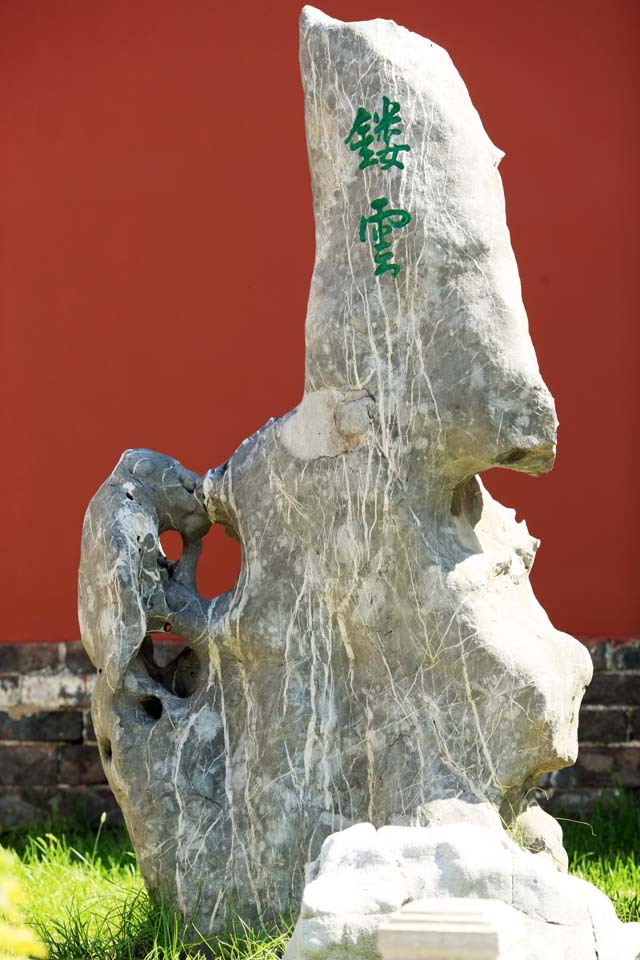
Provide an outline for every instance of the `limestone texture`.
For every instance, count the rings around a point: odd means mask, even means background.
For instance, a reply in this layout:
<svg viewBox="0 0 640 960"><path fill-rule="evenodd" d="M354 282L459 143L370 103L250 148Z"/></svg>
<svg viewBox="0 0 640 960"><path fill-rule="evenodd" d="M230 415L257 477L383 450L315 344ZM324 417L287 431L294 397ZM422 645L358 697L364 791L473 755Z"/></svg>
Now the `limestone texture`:
<svg viewBox="0 0 640 960"><path fill-rule="evenodd" d="M508 833L477 824L456 822L429 827L386 826L376 830L370 823L362 823L330 836L323 844L319 859L309 865L299 919L284 958L290 960L379 960L377 937L378 928L388 929L393 943L391 917L401 921L400 907L429 898L440 900L445 915L449 898L478 899L507 904L520 922L523 935L499 956L516 960L635 960L640 951L640 923L622 924L608 898L594 886L577 877L560 873L547 853L534 854L520 847ZM513 917L498 918L497 928L509 935L513 930ZM420 957L419 942L405 955ZM485 956L469 952L455 956Z"/></svg>
<svg viewBox="0 0 640 960"><path fill-rule="evenodd" d="M489 823L500 845L504 826L524 818L535 849L550 849L561 862L556 822L531 808L537 778L576 760L578 706L592 671L589 655L574 638L555 630L530 589L529 574L539 542L485 488L477 475L496 466L537 475L553 466L557 424L553 401L538 371L505 218L498 149L492 144L446 51L386 19L344 24L306 6L301 15L300 56L316 228L316 255L306 322L306 382L301 404L244 441L227 462L200 478L161 453L128 450L90 503L84 525L79 584L79 612L83 641L98 671L92 712L105 770L124 814L147 884L168 891L200 929L219 930L231 911L247 918L285 911L301 897L305 863L316 858L325 837L366 819L376 826L434 824L448 802L469 822ZM216 522L242 543L242 569L233 591L211 600L198 596L195 574L202 538ZM151 633L169 629L189 644L171 664L157 663ZM168 528L182 533L185 551L175 565L163 556L158 537Z"/></svg>

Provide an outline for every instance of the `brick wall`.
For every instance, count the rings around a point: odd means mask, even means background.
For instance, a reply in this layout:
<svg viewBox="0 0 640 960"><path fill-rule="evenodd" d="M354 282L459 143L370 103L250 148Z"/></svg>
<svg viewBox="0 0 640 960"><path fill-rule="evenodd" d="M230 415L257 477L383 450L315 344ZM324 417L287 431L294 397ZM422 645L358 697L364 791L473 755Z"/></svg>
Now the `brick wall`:
<svg viewBox="0 0 640 960"><path fill-rule="evenodd" d="M588 810L595 798L613 795L617 786L622 786L640 798L640 640L604 640L600 638L583 639L591 654L594 666L594 677L584 696L580 713L579 730L580 751L576 765L550 774L542 783L548 797L547 806L551 809L562 807Z"/></svg>
<svg viewBox="0 0 640 960"><path fill-rule="evenodd" d="M105 809L113 819L119 812L103 775L89 710L94 670L79 643L0 645L0 827L41 820L57 809L70 816L84 810L94 822ZM587 809L596 797L612 793L617 783L640 792L640 641L585 640L594 662L595 677L585 696L580 717L580 755L576 766L549 775L543 783L551 809L564 806ZM159 644L155 648L168 659L172 644Z"/></svg>
<svg viewBox="0 0 640 960"><path fill-rule="evenodd" d="M57 810L70 817L85 813L94 823L105 810L113 818L119 816L118 808L104 777L90 715L90 697L94 679L93 668L80 643L0 645L0 828L45 819Z"/></svg>

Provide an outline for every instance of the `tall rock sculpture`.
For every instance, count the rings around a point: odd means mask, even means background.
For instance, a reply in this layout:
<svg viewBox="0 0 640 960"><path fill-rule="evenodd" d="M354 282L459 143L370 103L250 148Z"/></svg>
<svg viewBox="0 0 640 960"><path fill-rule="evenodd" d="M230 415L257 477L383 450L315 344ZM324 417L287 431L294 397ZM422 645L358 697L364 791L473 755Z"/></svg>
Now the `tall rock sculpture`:
<svg viewBox="0 0 640 960"><path fill-rule="evenodd" d="M315 858L326 835L366 819L374 825L422 825L454 818L487 824L514 823L533 849L549 849L562 860L556 824L530 802L539 775L574 762L579 702L591 674L590 660L578 641L555 630L532 593L528 576L538 543L484 488L477 475L496 466L539 475L553 465L556 435L554 403L538 371L506 224L497 148L492 144L446 51L387 20L342 24L307 6L301 17L300 52L316 226L316 259L308 305L305 394L298 408L245 440L226 464L199 478L168 457L146 451L128 451L90 503L84 525L79 604L83 641L99 672L92 711L105 769L123 811L147 884L167 889L201 929L219 930L230 910L249 917L285 910L301 896L305 861ZM198 596L194 576L202 536L217 522L242 544L242 569L234 590L209 602ZM167 627L191 646L166 668L156 662L150 633ZM158 536L169 528L181 532L185 550L176 565L164 559Z"/></svg>

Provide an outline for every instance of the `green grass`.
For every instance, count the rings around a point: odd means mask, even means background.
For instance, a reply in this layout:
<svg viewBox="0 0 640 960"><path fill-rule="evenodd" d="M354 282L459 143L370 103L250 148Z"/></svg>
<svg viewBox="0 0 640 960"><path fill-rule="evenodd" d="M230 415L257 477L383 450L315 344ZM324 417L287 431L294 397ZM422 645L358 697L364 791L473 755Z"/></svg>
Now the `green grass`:
<svg viewBox="0 0 640 960"><path fill-rule="evenodd" d="M88 827L59 822L56 826L39 832L7 831L0 833L0 844L15 854L15 873L27 897L23 905L25 918L48 948L50 960L185 960L209 960L211 956L226 960L275 960L281 956L292 931L292 921L285 920L268 928L253 928L239 921L207 951L204 939L194 934L185 940L181 935L176 916L169 905L151 901L146 891L125 830L91 831Z"/></svg>
<svg viewBox="0 0 640 960"><path fill-rule="evenodd" d="M254 929L240 922L214 944L212 952L206 952L203 939L195 936L188 943L182 939L172 911L167 905L149 901L126 834L120 830L92 831L83 825L58 823L56 827L39 831L4 831L0 836L0 843L15 853L15 871L26 894L25 917L47 945L51 960L203 960L212 956L225 960L276 960L281 957L292 928L291 918L267 929ZM562 820L571 871L596 885L612 899L621 920L640 920L640 810L631 799L622 795L615 807L597 806L588 824L571 819Z"/></svg>
<svg viewBox="0 0 640 960"><path fill-rule="evenodd" d="M640 921L640 806L627 794L621 792L618 801L596 805L588 824L571 819L569 813L566 820L561 813L558 817L563 830L564 844L569 856L569 871L597 886L612 900L619 918L625 922Z"/></svg>

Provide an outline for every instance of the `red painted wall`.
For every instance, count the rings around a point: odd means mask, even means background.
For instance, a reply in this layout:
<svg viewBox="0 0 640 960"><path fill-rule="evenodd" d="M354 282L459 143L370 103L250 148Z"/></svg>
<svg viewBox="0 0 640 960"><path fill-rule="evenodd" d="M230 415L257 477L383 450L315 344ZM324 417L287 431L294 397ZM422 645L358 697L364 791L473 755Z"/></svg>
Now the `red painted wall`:
<svg viewBox="0 0 640 960"><path fill-rule="evenodd" d="M313 256L313 226L297 59L297 1L223 3L212 0L5 0L0 7L0 117L2 381L4 518L2 641L76 639L75 584L82 517L87 501L127 446L147 446L170 454L198 472L223 461L246 435L299 402L303 382L304 316ZM637 215L638 209L637 30L640 8L634 0L453 0L327 0L325 11L344 20L389 16L449 49L495 143L508 152L502 166L511 230L541 369L557 400L561 426L557 468L541 480L493 470L487 483L544 541L532 576L538 595L558 626L577 633L624 635L640 630L640 611L635 586L640 517L637 505L638 437ZM228 586L238 560L234 546L216 533L206 555L201 587L210 593Z"/></svg>

